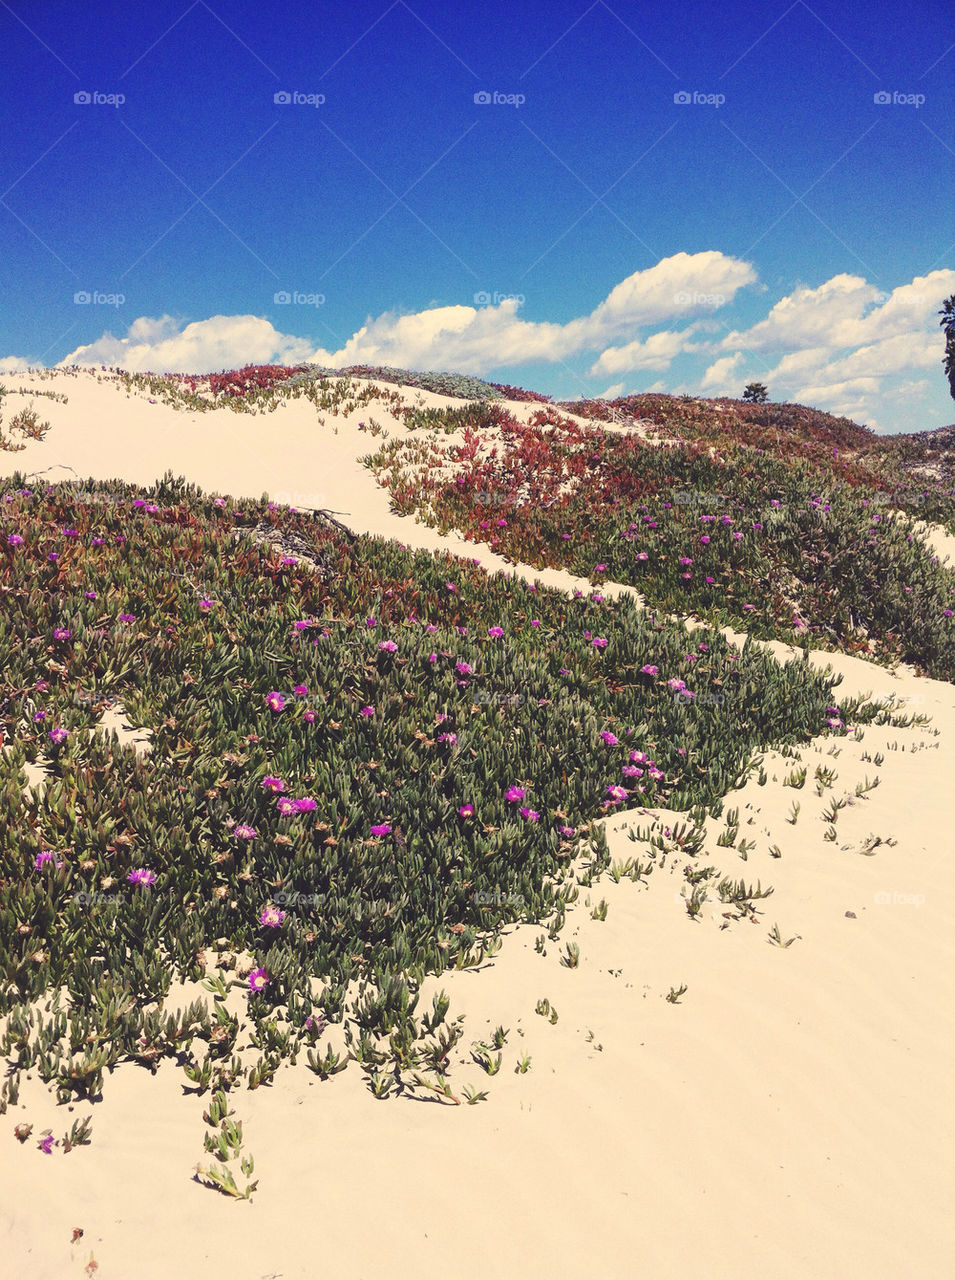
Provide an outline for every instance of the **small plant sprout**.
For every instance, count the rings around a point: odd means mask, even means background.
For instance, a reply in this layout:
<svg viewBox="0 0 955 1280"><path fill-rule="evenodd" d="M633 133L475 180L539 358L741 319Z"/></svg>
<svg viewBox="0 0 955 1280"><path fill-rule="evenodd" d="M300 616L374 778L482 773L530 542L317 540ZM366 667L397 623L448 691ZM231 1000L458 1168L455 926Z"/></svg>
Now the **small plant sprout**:
<svg viewBox="0 0 955 1280"><path fill-rule="evenodd" d="M481 1102L486 1101L488 1096L486 1091L480 1091L476 1090L471 1086L465 1086L462 1092L465 1099L468 1105L474 1105Z"/></svg>
<svg viewBox="0 0 955 1280"><path fill-rule="evenodd" d="M526 1053L522 1053L519 1058L515 1066L515 1073L524 1074L529 1070L531 1063L531 1056Z"/></svg>
<svg viewBox="0 0 955 1280"><path fill-rule="evenodd" d="M683 898L688 916L692 919L699 919L701 915L702 907L707 898L706 890L701 886L693 887L689 897L684 894Z"/></svg>
<svg viewBox="0 0 955 1280"><path fill-rule="evenodd" d="M540 1015L548 1018L552 1025L558 1021L558 1014L556 1008L553 1008L547 998L543 998L536 1003L535 1012Z"/></svg>
<svg viewBox="0 0 955 1280"><path fill-rule="evenodd" d="M603 921L607 920L608 905L605 899L603 899L591 910L591 916L594 920Z"/></svg>
<svg viewBox="0 0 955 1280"><path fill-rule="evenodd" d="M678 1004L681 998L686 992L688 988L686 984L682 984L679 988L671 988L669 992L665 997L667 1001L672 1004Z"/></svg>
<svg viewBox="0 0 955 1280"><path fill-rule="evenodd" d="M768 935L768 939L771 944L778 947L787 948L801 935L795 935L784 941L777 923L773 928Z"/></svg>
<svg viewBox="0 0 955 1280"><path fill-rule="evenodd" d="M490 1076L497 1074L501 1068L503 1056L500 1052L494 1055L488 1045L479 1042L472 1046L471 1055L473 1060L478 1065Z"/></svg>
<svg viewBox="0 0 955 1280"><path fill-rule="evenodd" d="M492 1038L492 1046L495 1050L499 1050L503 1048L506 1042L510 1030L505 1030L502 1026L498 1026L495 1031Z"/></svg>
<svg viewBox="0 0 955 1280"><path fill-rule="evenodd" d="M592 1044L596 1051L601 1052L603 1051L603 1044L595 1041L594 1031L589 1030L586 1039L586 1043Z"/></svg>
<svg viewBox="0 0 955 1280"><path fill-rule="evenodd" d="M787 818L786 821L792 825L796 825L800 810L800 804L794 801L791 807L790 814Z"/></svg>

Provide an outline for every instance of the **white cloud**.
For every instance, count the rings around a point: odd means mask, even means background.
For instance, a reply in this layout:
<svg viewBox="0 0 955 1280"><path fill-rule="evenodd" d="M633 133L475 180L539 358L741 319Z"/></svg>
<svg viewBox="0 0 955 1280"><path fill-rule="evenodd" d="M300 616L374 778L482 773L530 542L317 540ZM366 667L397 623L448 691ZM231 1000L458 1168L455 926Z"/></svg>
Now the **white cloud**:
<svg viewBox="0 0 955 1280"><path fill-rule="evenodd" d="M13 356L9 356L0 358L0 373L7 373L24 372L30 367L28 361L24 358Z"/></svg>
<svg viewBox="0 0 955 1280"><path fill-rule="evenodd" d="M591 313L562 324L523 320L518 314L520 302L512 297L492 306L458 305L435 307L404 316L391 311L367 320L340 349L332 351L277 331L268 320L253 316L217 316L181 327L170 317L136 319L123 339L107 333L95 342L78 348L61 363L120 365L131 370L203 372L255 362L308 360L333 367L360 364L451 370L479 374L519 362L558 362L583 352L597 351L618 339L627 338L634 359L641 358L634 335L641 328L706 312L732 301L739 289L757 280L751 265L716 251L676 254L624 279ZM652 362L625 365L626 357L605 353L610 374L628 367L666 368L665 348L676 340L653 335Z"/></svg>
<svg viewBox="0 0 955 1280"><path fill-rule="evenodd" d="M738 398L741 393L740 378L738 370L744 359L743 354L738 352L733 355L720 358L707 368L700 382L700 389L714 396L725 395L734 395Z"/></svg>
<svg viewBox="0 0 955 1280"><path fill-rule="evenodd" d="M663 330L644 339L638 339L621 347L611 347L604 351L588 372L590 376L607 376L642 369L658 371L668 368L675 356L682 351L696 349L687 341L692 328L682 331Z"/></svg>
<svg viewBox="0 0 955 1280"><path fill-rule="evenodd" d="M232 368L249 363L294 362L307 359L312 343L282 334L263 318L254 316L217 316L182 327L169 315L154 320L143 316L132 323L125 338L118 338L107 332L97 341L73 350L60 364L119 366L131 371L203 373Z"/></svg>

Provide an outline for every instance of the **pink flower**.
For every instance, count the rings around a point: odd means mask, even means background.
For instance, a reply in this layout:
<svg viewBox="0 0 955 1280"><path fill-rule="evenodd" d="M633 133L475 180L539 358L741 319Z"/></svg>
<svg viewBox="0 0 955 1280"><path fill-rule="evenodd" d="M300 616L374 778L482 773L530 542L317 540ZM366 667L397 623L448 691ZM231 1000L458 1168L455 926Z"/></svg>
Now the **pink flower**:
<svg viewBox="0 0 955 1280"><path fill-rule="evenodd" d="M437 740L439 742L448 742L451 746L457 743L457 735L453 733L445 733L440 735Z"/></svg>
<svg viewBox="0 0 955 1280"><path fill-rule="evenodd" d="M204 598L199 601L199 608L203 611L207 611L213 607L214 601Z"/></svg>
<svg viewBox="0 0 955 1280"><path fill-rule="evenodd" d="M392 828L389 824L386 823L373 826L370 829L371 834L375 836L385 836L392 832Z"/></svg>
<svg viewBox="0 0 955 1280"><path fill-rule="evenodd" d="M268 790L275 793L282 792L286 789L286 784L282 779L272 776L266 776L262 781L260 785L262 789Z"/></svg>
<svg viewBox="0 0 955 1280"><path fill-rule="evenodd" d="M474 816L475 810L474 805L469 803L462 806L460 806L458 812L461 817L469 817Z"/></svg>
<svg viewBox="0 0 955 1280"><path fill-rule="evenodd" d="M238 838L245 840L250 840L256 838L257 834L257 830L251 826L246 824L239 824L234 827L233 834Z"/></svg>
<svg viewBox="0 0 955 1280"><path fill-rule="evenodd" d="M641 552L637 554L636 560L641 561L646 561L648 558L648 554L644 552Z"/></svg>
<svg viewBox="0 0 955 1280"><path fill-rule="evenodd" d="M301 813L316 811L318 806L315 799L311 797L304 797L292 801L295 811Z"/></svg>
<svg viewBox="0 0 955 1280"><path fill-rule="evenodd" d="M701 535L698 541L702 544L708 544L710 541L710 537L707 535Z"/></svg>
<svg viewBox="0 0 955 1280"><path fill-rule="evenodd" d="M603 563L599 563L594 566L594 572L598 573L602 573L606 571L607 565Z"/></svg>
<svg viewBox="0 0 955 1280"><path fill-rule="evenodd" d="M560 827L560 833L564 838L569 839L573 837L576 833L574 828L567 826Z"/></svg>
<svg viewBox="0 0 955 1280"><path fill-rule="evenodd" d="M24 542L24 538L16 533L8 534L7 542L11 545L22 545Z"/></svg>
<svg viewBox="0 0 955 1280"><path fill-rule="evenodd" d="M428 659L429 663L435 663L437 660L437 654L433 652L429 654Z"/></svg>
<svg viewBox="0 0 955 1280"><path fill-rule="evenodd" d="M503 637L504 633L503 629L498 626L493 626L488 629L488 636L494 638L499 638Z"/></svg>
<svg viewBox="0 0 955 1280"><path fill-rule="evenodd" d="M156 883L157 877L154 871L144 868L139 868L130 872L127 877L127 881L132 884L145 887L149 887Z"/></svg>
<svg viewBox="0 0 955 1280"><path fill-rule="evenodd" d="M281 713L285 708L285 700L282 694L277 691L271 691L266 698L266 705L275 713Z"/></svg>
<svg viewBox="0 0 955 1280"><path fill-rule="evenodd" d="M599 648L605 648L609 641L605 638L599 637L594 637L592 641L592 646Z"/></svg>
<svg viewBox="0 0 955 1280"><path fill-rule="evenodd" d="M315 722L316 717L316 713L312 710L306 710L303 715L305 722L310 724Z"/></svg>
<svg viewBox="0 0 955 1280"><path fill-rule="evenodd" d="M659 674L658 667L651 664L647 664L641 668L641 673L655 676Z"/></svg>
<svg viewBox="0 0 955 1280"><path fill-rule="evenodd" d="M377 624L377 620L373 617L366 617L366 626L373 629Z"/></svg>
<svg viewBox="0 0 955 1280"><path fill-rule="evenodd" d="M530 623L531 626L537 627L541 625L540 620L534 619Z"/></svg>
<svg viewBox="0 0 955 1280"><path fill-rule="evenodd" d="M248 978L249 988L251 992L261 992L268 984L269 980L269 976L265 968L259 967L251 971Z"/></svg>
<svg viewBox="0 0 955 1280"><path fill-rule="evenodd" d="M48 863L53 863L56 869L60 869L63 865L62 861L58 859L53 851L49 850L44 850L36 855L34 862L35 869L39 870Z"/></svg>
<svg viewBox="0 0 955 1280"><path fill-rule="evenodd" d="M610 731L602 731L600 734L601 739L608 745L616 745L619 743L619 739Z"/></svg>
<svg viewBox="0 0 955 1280"><path fill-rule="evenodd" d="M306 696L308 693L308 686L304 684L300 684L293 687L294 694L299 697Z"/></svg>
<svg viewBox="0 0 955 1280"><path fill-rule="evenodd" d="M286 913L282 911L276 906L268 903L262 910L258 918L260 923L264 926L273 928L278 927L282 924L286 917Z"/></svg>
<svg viewBox="0 0 955 1280"><path fill-rule="evenodd" d="M54 640L63 641L70 639L71 633L69 629L63 628L58 628L54 630L53 634Z"/></svg>
<svg viewBox="0 0 955 1280"><path fill-rule="evenodd" d="M524 798L525 794L524 790L517 786L511 786L505 794L505 798L510 802L515 802Z"/></svg>
<svg viewBox="0 0 955 1280"><path fill-rule="evenodd" d="M539 819L539 813L526 807L521 807L520 812L521 816L532 822L537 822Z"/></svg>
<svg viewBox="0 0 955 1280"><path fill-rule="evenodd" d="M68 731L62 728L57 728L50 731L48 736L52 743L57 746L61 746L66 740L68 736Z"/></svg>
<svg viewBox="0 0 955 1280"><path fill-rule="evenodd" d="M613 801L619 802L624 800L629 796L625 787L615 785L607 786L606 793Z"/></svg>
<svg viewBox="0 0 955 1280"><path fill-rule="evenodd" d="M276 803L277 811L283 816L289 816L296 811L295 803L290 797L280 797Z"/></svg>
<svg viewBox="0 0 955 1280"><path fill-rule="evenodd" d="M118 620L127 623L131 623L136 621L136 616L128 613L125 613L118 615Z"/></svg>
<svg viewBox="0 0 955 1280"><path fill-rule="evenodd" d="M397 646L395 642L388 640L379 643L379 650L391 653L395 652L397 650Z"/></svg>
<svg viewBox="0 0 955 1280"><path fill-rule="evenodd" d="M461 662L456 663L456 669L459 674L463 675L472 674L473 668L466 662L461 661Z"/></svg>
<svg viewBox="0 0 955 1280"><path fill-rule="evenodd" d="M450 592L455 592L457 589L457 584L450 582L445 582L446 589Z"/></svg>

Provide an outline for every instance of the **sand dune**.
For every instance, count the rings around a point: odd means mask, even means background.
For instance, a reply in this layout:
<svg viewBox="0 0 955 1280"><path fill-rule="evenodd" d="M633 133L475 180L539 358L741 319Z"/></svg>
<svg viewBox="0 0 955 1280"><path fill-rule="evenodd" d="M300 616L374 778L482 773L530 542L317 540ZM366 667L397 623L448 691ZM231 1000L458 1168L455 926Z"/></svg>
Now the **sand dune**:
<svg viewBox="0 0 955 1280"><path fill-rule="evenodd" d="M0 1275L38 1280L152 1280L220 1274L235 1280L304 1280L333 1270L368 1280L443 1272L462 1277L771 1277L775 1280L920 1280L950 1271L955 1235L950 1205L955 1167L951 1074L955 959L948 909L955 896L952 779L955 775L955 687L845 656L812 653L811 662L842 674L841 694L895 694L932 723L907 729L866 727L860 738L819 738L800 752L811 781L799 792L782 784L797 761L766 753L764 787L754 778L727 799L755 847L746 857L716 844L717 821L701 859L733 877L775 888L750 918L726 919L713 893L693 921L679 895L681 863L669 861L641 883L606 876L569 909L564 933L538 954L535 925L512 928L499 955L479 972L448 973L425 990L446 989L471 1041L508 1027L503 1071L489 1082L476 1067L464 1077L490 1094L475 1107L371 1098L357 1069L322 1084L307 1072L283 1069L272 1087L240 1095L240 1113L261 1186L252 1203L231 1203L192 1182L207 1099L182 1096L181 1073L166 1062L154 1078L130 1066L116 1070L95 1113L93 1144L61 1159L4 1137L0 1165ZM376 445L356 424L370 414L396 432L402 429L375 407L317 426L314 407L302 400L265 415L179 413L83 375L31 382L30 375L4 376L6 386L62 390L70 403L35 402L53 429L20 453L0 453L1 470L151 483L168 469L218 493L283 496L294 505L330 508L353 530L478 558L482 564L567 589L590 589L567 573L514 568L487 550L396 516L358 458ZM614 859L635 857L630 828L667 825L669 815L632 812L604 819ZM20 1095L35 1129L63 1126L63 1110L35 1079ZM850 797L829 842L822 810L832 795ZM823 798L810 785L817 765L839 775ZM563 967L558 956L571 940L580 945L580 967ZM555 1024L534 1010L544 996L560 1014ZM607 920L592 919L588 898L608 902ZM520 1051L533 1059L526 1075L513 1070ZM803 806L795 826L786 820L794 797ZM951 553L953 540L938 535L936 552ZM677 1004L665 997L685 983Z"/></svg>

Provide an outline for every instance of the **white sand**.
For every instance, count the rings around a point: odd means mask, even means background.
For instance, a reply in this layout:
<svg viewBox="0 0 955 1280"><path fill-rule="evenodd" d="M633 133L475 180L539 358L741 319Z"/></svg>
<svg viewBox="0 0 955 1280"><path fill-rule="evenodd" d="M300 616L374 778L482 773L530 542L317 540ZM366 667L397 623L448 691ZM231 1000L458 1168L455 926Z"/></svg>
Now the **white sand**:
<svg viewBox="0 0 955 1280"><path fill-rule="evenodd" d="M304 1280L330 1272L374 1280L445 1273L459 1277L770 1277L774 1280L920 1280L949 1272L955 1233L950 1205L955 1168L951 1074L955 968L948 908L955 898L952 780L955 775L955 687L840 655L811 655L844 675L838 694L895 692L934 719L930 728L866 729L862 740L820 738L800 753L810 777L799 792L781 782L800 761L766 756L767 785L752 780L726 803L740 809L740 835L757 842L746 861L712 837L697 862L776 891L755 903L759 919L726 921L713 892L694 922L679 897L684 859L671 859L642 883L604 881L581 894L558 941L535 953L533 925L514 929L492 965L439 980L466 1019L464 1047L501 1024L510 1029L502 1073L488 1080L475 1065L454 1078L489 1090L489 1101L473 1107L372 1099L357 1066L323 1084L306 1071L282 1071L272 1087L233 1095L261 1186L251 1203L233 1203L190 1180L202 1152L204 1098L182 1097L182 1072L165 1063L155 1078L136 1068L119 1068L94 1111L92 1145L64 1156L17 1144L8 1132L22 1118L60 1134L91 1107L77 1102L71 1116L33 1082L3 1119L0 1167L0 1275L49 1280L83 1276L92 1252L97 1280L192 1280L212 1273L236 1280ZM222 413L189 416L124 395L86 375L33 384L66 392L70 403L35 402L54 429L20 453L0 453L0 469L151 483L168 468L213 491L243 495L298 493L298 505L332 507L352 529L397 537L408 545L457 551L500 569L500 557L395 516L356 458L381 443L334 416L319 430L313 408L302 400L265 417ZM646 856L626 831L652 819L633 813L606 819L614 858ZM854 803L838 814L836 842L824 841L823 807L848 792ZM818 764L839 774L831 790L817 797L812 776ZM568 574L528 572L529 579L588 591ZM580 944L580 967L561 967L559 957L570 940ZM545 995L560 1014L555 1026L533 1011ZM606 921L591 919L588 897L610 904ZM371 406L352 418L389 423L388 416ZM533 1057L527 1075L513 1073L521 1050ZM858 852L871 834L883 839L870 858ZM880 786L857 799L855 786L877 776ZM795 827L785 820L794 799L802 805ZM768 944L776 923L789 948ZM29 386L28 377L4 375L6 386ZM664 997L685 982L679 1005Z"/></svg>

